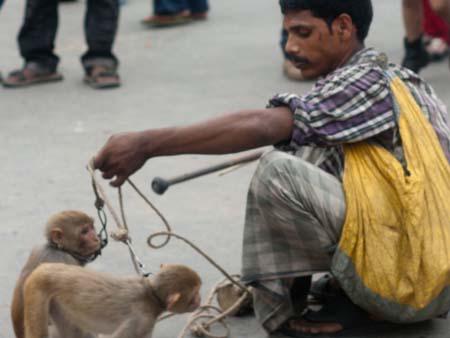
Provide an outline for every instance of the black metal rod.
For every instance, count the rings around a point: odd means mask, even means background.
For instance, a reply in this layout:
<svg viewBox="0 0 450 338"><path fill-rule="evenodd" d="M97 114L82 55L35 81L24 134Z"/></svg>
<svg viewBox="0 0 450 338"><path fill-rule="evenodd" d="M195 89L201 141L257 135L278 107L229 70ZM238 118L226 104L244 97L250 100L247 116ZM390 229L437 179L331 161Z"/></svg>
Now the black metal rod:
<svg viewBox="0 0 450 338"><path fill-rule="evenodd" d="M258 152L235 158L212 166L201 169L188 173L174 177L169 179L165 179L160 177L155 177L152 181L151 185L154 192L161 195L167 190L170 186L212 173L231 167L253 161L257 160L261 157L264 151Z"/></svg>

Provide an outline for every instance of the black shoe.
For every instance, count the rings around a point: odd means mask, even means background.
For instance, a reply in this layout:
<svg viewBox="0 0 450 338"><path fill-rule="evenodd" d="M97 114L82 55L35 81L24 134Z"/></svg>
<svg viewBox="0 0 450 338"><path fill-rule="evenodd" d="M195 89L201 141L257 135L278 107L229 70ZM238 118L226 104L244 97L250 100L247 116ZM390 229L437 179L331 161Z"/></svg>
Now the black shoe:
<svg viewBox="0 0 450 338"><path fill-rule="evenodd" d="M429 56L425 49L422 39L422 36L416 40L410 43L405 37L404 44L406 53L404 58L402 62L402 66L407 68L417 73L423 68L428 65L429 61Z"/></svg>

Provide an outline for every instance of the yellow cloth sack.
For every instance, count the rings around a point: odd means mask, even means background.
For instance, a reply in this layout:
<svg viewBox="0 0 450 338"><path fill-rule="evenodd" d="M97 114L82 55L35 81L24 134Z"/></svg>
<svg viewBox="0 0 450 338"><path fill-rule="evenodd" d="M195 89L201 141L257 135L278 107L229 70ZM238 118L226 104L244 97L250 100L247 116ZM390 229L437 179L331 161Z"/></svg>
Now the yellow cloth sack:
<svg viewBox="0 0 450 338"><path fill-rule="evenodd" d="M433 311L441 311L448 305L450 292L447 292L445 301L447 305L436 305L436 301L446 291L450 291L450 168L435 132L406 86L398 77L391 80L391 89L399 108L399 127L406 163L406 170L394 156L382 147L363 143L345 145L345 162L344 187L347 204L347 214L338 250L344 256L350 259L350 264L360 285L359 289L373 294L373 299L367 303L358 296L358 288L349 284L350 274L347 275L344 288L353 300L372 312L383 314L390 312L387 319L394 321L410 321L426 319L427 315L415 316L433 303L433 308L429 314L433 317ZM405 308L410 312L405 318L404 314Z"/></svg>

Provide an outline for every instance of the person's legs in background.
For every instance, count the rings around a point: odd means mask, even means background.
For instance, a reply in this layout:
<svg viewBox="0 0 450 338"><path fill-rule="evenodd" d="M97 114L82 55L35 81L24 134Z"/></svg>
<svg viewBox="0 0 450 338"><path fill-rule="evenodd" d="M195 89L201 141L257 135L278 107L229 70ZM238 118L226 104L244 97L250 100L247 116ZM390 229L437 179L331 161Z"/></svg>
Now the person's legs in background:
<svg viewBox="0 0 450 338"><path fill-rule="evenodd" d="M207 0L153 0L153 5L154 15L151 15L142 20L142 23L151 27L166 27L184 24L197 20L205 20L207 17L207 13L209 8Z"/></svg>
<svg viewBox="0 0 450 338"><path fill-rule="evenodd" d="M423 41L423 11L422 0L403 0L402 2L403 14L406 36L404 40L405 51L405 55L402 62L402 66L410 69L415 72L419 72L423 68L429 63L429 56L425 49Z"/></svg>
<svg viewBox="0 0 450 338"><path fill-rule="evenodd" d="M87 4L84 27L86 40L88 47L88 51L82 56L81 60L86 73L85 82L95 88L108 88L120 86L120 80L117 73L118 61L112 51L113 46L118 27L119 19L119 2L116 0L88 0Z"/></svg>
<svg viewBox="0 0 450 338"><path fill-rule="evenodd" d="M209 9L208 2L207 0L188 0L189 10L190 10L192 19L197 20L203 20L207 18L207 13Z"/></svg>
<svg viewBox="0 0 450 338"><path fill-rule="evenodd" d="M176 15L181 13L184 11L188 10L188 1L186 0L155 0L153 1L154 7L154 11L155 15Z"/></svg>
<svg viewBox="0 0 450 338"><path fill-rule="evenodd" d="M450 0L429 0L432 10L444 20L447 24L447 37L449 41L450 39ZM449 59L449 66L450 64L450 57Z"/></svg>
<svg viewBox="0 0 450 338"><path fill-rule="evenodd" d="M426 50L430 57L430 61L434 62L443 60L447 56L449 52L450 36L450 25L448 24L432 10L429 0L422 0L424 12L424 22L423 24Z"/></svg>
<svg viewBox="0 0 450 338"><path fill-rule="evenodd" d="M147 17L142 20L142 23L150 27L166 27L184 24L188 23L192 20L190 14L188 0L153 0L153 12L154 14Z"/></svg>
<svg viewBox="0 0 450 338"><path fill-rule="evenodd" d="M429 0L430 5L433 11L443 19L449 23L450 23L450 1L448 0Z"/></svg>
<svg viewBox="0 0 450 338"><path fill-rule="evenodd" d="M10 73L8 77L4 80L4 86L9 87L18 87L38 83L62 80L62 76L56 72L57 66L59 62L59 58L54 52L54 42L56 35L58 24L58 11L57 13L58 0L27 0L26 4L24 21L19 33L18 40L21 55L24 59L25 63L22 69L16 70Z"/></svg>

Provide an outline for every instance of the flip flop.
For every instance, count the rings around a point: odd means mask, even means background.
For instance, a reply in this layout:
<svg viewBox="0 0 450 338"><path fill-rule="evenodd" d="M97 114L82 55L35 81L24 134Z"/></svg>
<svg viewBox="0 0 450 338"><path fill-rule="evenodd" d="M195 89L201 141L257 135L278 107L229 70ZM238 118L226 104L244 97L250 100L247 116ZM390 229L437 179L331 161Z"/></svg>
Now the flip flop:
<svg viewBox="0 0 450 338"><path fill-rule="evenodd" d="M94 66L89 68L84 78L84 82L94 89L106 89L119 87L121 84L120 78L115 69L109 69L105 67L101 66Z"/></svg>
<svg viewBox="0 0 450 338"><path fill-rule="evenodd" d="M285 336L283 337L302 338L327 337L347 337L355 336L359 337L364 334L367 330L372 331L375 329L385 329L390 330L402 327L402 325L372 319L368 313L356 305L347 297L343 291L339 291L330 298L327 298L326 304L318 311L308 310L304 315L296 319L302 319L310 323L336 323L342 326L344 330L334 333L304 333L293 328L288 324L292 319L288 320L276 333Z"/></svg>
<svg viewBox="0 0 450 338"><path fill-rule="evenodd" d="M3 86L6 88L17 88L24 87L37 84L41 84L45 83L56 82L63 80L63 76L57 72L49 70L40 66L36 64L27 64L21 69L15 70L9 73L8 77L3 80Z"/></svg>
<svg viewBox="0 0 450 338"><path fill-rule="evenodd" d="M173 15L156 15L145 18L141 21L142 24L150 28L160 28L171 27L185 24L189 23L193 21L193 19L188 11L184 11L180 13Z"/></svg>

